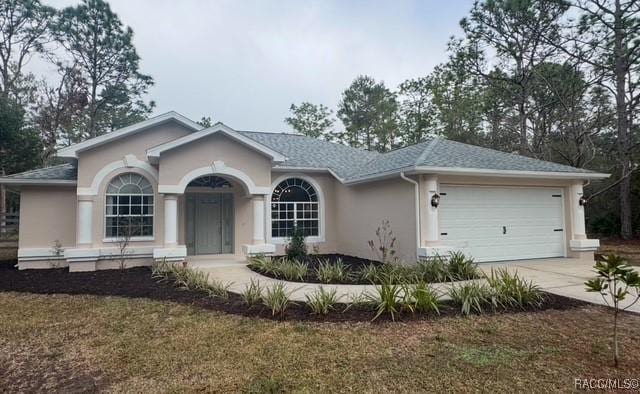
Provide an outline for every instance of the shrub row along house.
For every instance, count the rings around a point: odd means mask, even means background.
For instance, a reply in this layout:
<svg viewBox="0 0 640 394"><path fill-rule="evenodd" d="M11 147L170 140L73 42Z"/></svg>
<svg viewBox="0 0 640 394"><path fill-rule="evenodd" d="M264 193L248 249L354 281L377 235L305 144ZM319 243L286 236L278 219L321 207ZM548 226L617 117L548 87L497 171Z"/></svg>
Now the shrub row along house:
<svg viewBox="0 0 640 394"><path fill-rule="evenodd" d="M335 253L374 259L368 244L380 222L388 219L397 239L395 247L401 260L408 262L457 249L479 261L491 261L572 256L591 260L599 241L586 238L582 195L585 182L608 175L469 145L432 136L417 144L385 153L376 153L297 135L234 130L220 122L207 129L173 111L57 151L66 164L2 177L0 182L21 191L18 266L22 269L67 266L73 272L117 267L123 251L119 244L126 238L128 266L150 264L155 258L179 261L203 254L238 260L252 254L283 253L284 245L296 226L321 253Z"/></svg>

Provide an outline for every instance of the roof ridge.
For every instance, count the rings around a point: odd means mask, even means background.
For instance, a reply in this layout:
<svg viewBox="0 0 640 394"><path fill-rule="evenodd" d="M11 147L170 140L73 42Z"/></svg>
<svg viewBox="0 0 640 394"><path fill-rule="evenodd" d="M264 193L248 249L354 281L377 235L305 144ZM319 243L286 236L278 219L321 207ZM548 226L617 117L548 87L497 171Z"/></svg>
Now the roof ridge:
<svg viewBox="0 0 640 394"><path fill-rule="evenodd" d="M417 166L423 161L424 161L429 153L433 150L435 146L439 143L440 139L438 136L434 135L431 140L430 142L424 150L416 160L415 159L414 165Z"/></svg>

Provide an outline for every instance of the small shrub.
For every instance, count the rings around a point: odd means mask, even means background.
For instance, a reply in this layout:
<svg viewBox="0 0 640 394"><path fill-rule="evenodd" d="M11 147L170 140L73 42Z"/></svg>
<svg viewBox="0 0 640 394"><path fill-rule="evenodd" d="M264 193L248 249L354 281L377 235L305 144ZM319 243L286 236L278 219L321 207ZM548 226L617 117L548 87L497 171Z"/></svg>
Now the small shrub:
<svg viewBox="0 0 640 394"><path fill-rule="evenodd" d="M152 264L151 269L152 273L151 278L161 282L165 281L169 279L173 271L173 264L167 262L166 259L161 259L163 260L156 261Z"/></svg>
<svg viewBox="0 0 640 394"><path fill-rule="evenodd" d="M420 282L414 285L408 285L404 287L405 301L411 311L424 312L435 312L439 315L439 297L434 290L431 289L426 282Z"/></svg>
<svg viewBox="0 0 640 394"><path fill-rule="evenodd" d="M447 265L445 261L442 257L437 256L425 261L418 261L416 269L421 279L426 282L433 283L442 282L447 280L448 276L448 269Z"/></svg>
<svg viewBox="0 0 640 394"><path fill-rule="evenodd" d="M270 257L262 255L258 255L250 258L248 262L248 267L258 272L266 274L274 275L278 273L278 262Z"/></svg>
<svg viewBox="0 0 640 394"><path fill-rule="evenodd" d="M319 265L316 269L315 273L318 280L324 283L330 283L335 282L340 283L349 282L351 278L351 274L349 270L342 260L343 259L339 259L333 262L326 260L321 261Z"/></svg>
<svg viewBox="0 0 640 394"><path fill-rule="evenodd" d="M399 313L402 308L403 290L401 285L390 283L383 283L376 287L375 293L367 293L368 301L372 304L376 314L372 320L375 320L383 314L388 313L393 321L395 321L395 315Z"/></svg>
<svg viewBox="0 0 640 394"><path fill-rule="evenodd" d="M305 241L304 236L301 230L296 226L293 230L291 238L285 249L288 259L294 260L303 258L307 256L307 247Z"/></svg>
<svg viewBox="0 0 640 394"><path fill-rule="evenodd" d="M486 308L491 307L495 308L497 306L492 289L487 285L473 282L460 285L453 285L449 291L449 295L455 304L460 305L462 314L467 315L474 313L482 314Z"/></svg>
<svg viewBox="0 0 640 394"><path fill-rule="evenodd" d="M361 308L372 309L372 305L368 294L364 293L360 293L356 294L352 294L348 295L347 296L348 301L343 313L347 311L352 308Z"/></svg>
<svg viewBox="0 0 640 394"><path fill-rule="evenodd" d="M177 286L184 289L193 290L209 291L209 275L201 271L194 270L184 267L178 267L171 273L174 275L174 279Z"/></svg>
<svg viewBox="0 0 640 394"><path fill-rule="evenodd" d="M206 290L210 297L218 297L228 301L229 298L229 292L228 290L232 283L225 284L221 281L213 279L210 279Z"/></svg>
<svg viewBox="0 0 640 394"><path fill-rule="evenodd" d="M494 295L496 299L496 303L504 307L515 307L523 309L530 307L538 308L542 306L544 299L543 294L539 287L531 282L521 278L516 273L510 274L507 269L503 269L491 270L490 275L485 275L488 284L494 291Z"/></svg>
<svg viewBox="0 0 640 394"><path fill-rule="evenodd" d="M376 282L379 275L377 265L373 264L367 264L362 267L359 272L358 275L361 279L369 282L374 283Z"/></svg>
<svg viewBox="0 0 640 394"><path fill-rule="evenodd" d="M281 278L291 281L303 281L307 275L308 271L308 265L304 262L287 259L283 259L277 266L277 271L276 275Z"/></svg>
<svg viewBox="0 0 640 394"><path fill-rule="evenodd" d="M307 301L307 305L311 310L314 314L325 315L334 309L339 300L336 289L334 288L330 291L326 291L322 286L319 289L310 294L306 294Z"/></svg>
<svg viewBox="0 0 640 394"><path fill-rule="evenodd" d="M262 288L259 281L251 279L250 283L245 285L245 288L241 294L241 297L243 301L247 306L251 307L259 304L262 298Z"/></svg>
<svg viewBox="0 0 640 394"><path fill-rule="evenodd" d="M397 262L398 259L396 255L395 246L396 238L391 228L390 222L387 220L383 220L381 226L377 228L376 232L377 242L369 239L368 244L373 253L375 253L379 260L382 264Z"/></svg>
<svg viewBox="0 0 640 394"><path fill-rule="evenodd" d="M471 258L467 258L463 253L459 252L455 252L450 255L449 260L447 266L448 274L449 278L453 281L462 280L466 280L475 279L479 277L477 265Z"/></svg>
<svg viewBox="0 0 640 394"><path fill-rule="evenodd" d="M278 316L283 319L286 310L291 303L290 298L291 292L287 292L284 283L278 283L266 289L262 298L263 304L271 310L273 316Z"/></svg>

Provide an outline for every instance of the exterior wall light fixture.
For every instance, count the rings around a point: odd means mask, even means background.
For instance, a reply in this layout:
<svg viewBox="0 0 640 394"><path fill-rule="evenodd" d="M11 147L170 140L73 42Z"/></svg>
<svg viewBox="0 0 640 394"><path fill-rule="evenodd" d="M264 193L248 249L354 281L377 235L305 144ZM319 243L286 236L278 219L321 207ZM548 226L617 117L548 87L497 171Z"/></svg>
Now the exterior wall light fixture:
<svg viewBox="0 0 640 394"><path fill-rule="evenodd" d="M431 198L430 203L432 207L436 208L439 206L440 200L440 195L437 193L435 193Z"/></svg>
<svg viewBox="0 0 640 394"><path fill-rule="evenodd" d="M583 196L582 195L579 199L579 205L581 206L585 206L587 203L587 199Z"/></svg>

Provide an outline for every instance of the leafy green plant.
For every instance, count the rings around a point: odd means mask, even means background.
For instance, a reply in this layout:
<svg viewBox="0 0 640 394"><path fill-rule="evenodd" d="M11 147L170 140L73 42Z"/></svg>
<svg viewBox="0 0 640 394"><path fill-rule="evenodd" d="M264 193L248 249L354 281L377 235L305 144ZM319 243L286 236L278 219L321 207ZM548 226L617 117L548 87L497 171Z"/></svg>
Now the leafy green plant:
<svg viewBox="0 0 640 394"><path fill-rule="evenodd" d="M245 285L245 287L241 294L240 294L243 301L247 306L251 307L256 305L260 303L262 299L262 288L259 281L251 279L250 283Z"/></svg>
<svg viewBox="0 0 640 394"><path fill-rule="evenodd" d="M263 304L271 310L273 316L277 316L282 319L284 316L286 309L290 306L291 302L290 300L291 292L287 292L286 288L284 283L277 283L270 287L265 289L262 299Z"/></svg>
<svg viewBox="0 0 640 394"><path fill-rule="evenodd" d="M337 297L337 291L334 287L331 291L326 291L322 286L319 289L310 294L306 294L307 301L307 305L311 310L315 314L323 315L327 314L335 308L335 306L339 301L339 297Z"/></svg>
<svg viewBox="0 0 640 394"><path fill-rule="evenodd" d="M378 266L374 264L367 264L360 268L358 275L361 279L369 282L374 283L376 282L379 274L378 271Z"/></svg>
<svg viewBox="0 0 640 394"><path fill-rule="evenodd" d="M475 279L479 277L477 265L471 258L467 258L462 252L454 252L449 257L447 268L448 276L452 281L461 280L466 280Z"/></svg>
<svg viewBox="0 0 640 394"><path fill-rule="evenodd" d="M315 271L316 276L318 280L324 283L330 283L334 282L341 283L349 282L351 279L351 273L347 267L341 259L337 259L334 263L326 259L321 261Z"/></svg>
<svg viewBox="0 0 640 394"><path fill-rule="evenodd" d="M486 308L491 307L495 308L497 305L494 296L492 288L487 285L474 282L458 285L453 285L449 291L449 295L454 303L460 306L462 314L467 315L474 313L482 314Z"/></svg>
<svg viewBox="0 0 640 394"><path fill-rule="evenodd" d="M487 283L494 291L494 296L497 304L506 307L514 307L524 309L527 307L532 307L537 308L541 307L544 301L544 297L540 287L520 277L516 273L512 274L505 268L495 270L491 269L491 273L485 276Z"/></svg>
<svg viewBox="0 0 640 394"><path fill-rule="evenodd" d="M374 318L371 320L375 320L383 314L388 313L391 317L392 321L395 321L395 315L401 312L403 297L403 289L401 285L391 283L383 283L375 287L375 293L367 293L367 299L372 305L376 312Z"/></svg>
<svg viewBox="0 0 640 394"><path fill-rule="evenodd" d="M640 299L640 274L632 268L623 257L613 254L610 255L603 256L601 261L596 262L594 267L598 275L597 277L586 282L585 283L587 291L599 293L607 305L611 306L613 310L613 331L614 353L614 364L617 369L619 361L618 326L618 318L619 312L628 309ZM631 301L627 306L623 307L619 304L625 300L627 296L631 297Z"/></svg>
<svg viewBox="0 0 640 394"><path fill-rule="evenodd" d="M285 279L291 281L303 281L307 275L309 269L307 264L301 261L297 261L288 259L282 259L277 266L277 276Z"/></svg>
<svg viewBox="0 0 640 394"><path fill-rule="evenodd" d="M163 259L158 261L154 261L151 267L152 275L151 274L152 279L162 282L168 280L171 276L174 269L173 265L165 260L167 259Z"/></svg>
<svg viewBox="0 0 640 394"><path fill-rule="evenodd" d="M429 287L426 282L419 282L414 285L405 285L404 290L404 297L405 309L408 309L412 311L423 312L435 312L439 315L440 304L439 297L435 291Z"/></svg>
<svg viewBox="0 0 640 394"><path fill-rule="evenodd" d="M448 268L446 263L444 259L438 255L427 260L422 261L418 261L416 265L416 270L420 278L424 281L431 283L441 282L445 281L448 277Z"/></svg>
<svg viewBox="0 0 640 394"><path fill-rule="evenodd" d="M258 272L266 274L275 275L279 273L279 265L276 259L266 256L262 255L258 255L250 258L248 262L248 267Z"/></svg>
<svg viewBox="0 0 640 394"><path fill-rule="evenodd" d="M303 258L307 256L307 246L305 242L304 236L301 230L296 226L295 226L293 230L291 238L285 249L288 258L292 260Z"/></svg>
<svg viewBox="0 0 640 394"><path fill-rule="evenodd" d="M174 277L175 284L179 287L190 290L194 290L209 291L209 275L201 271L193 270L189 268L185 267L177 267L172 273Z"/></svg>
<svg viewBox="0 0 640 394"><path fill-rule="evenodd" d="M232 283L226 283L226 284L221 281L214 279L209 279L208 285L205 289L210 297L218 297L228 301L229 298L229 289Z"/></svg>

